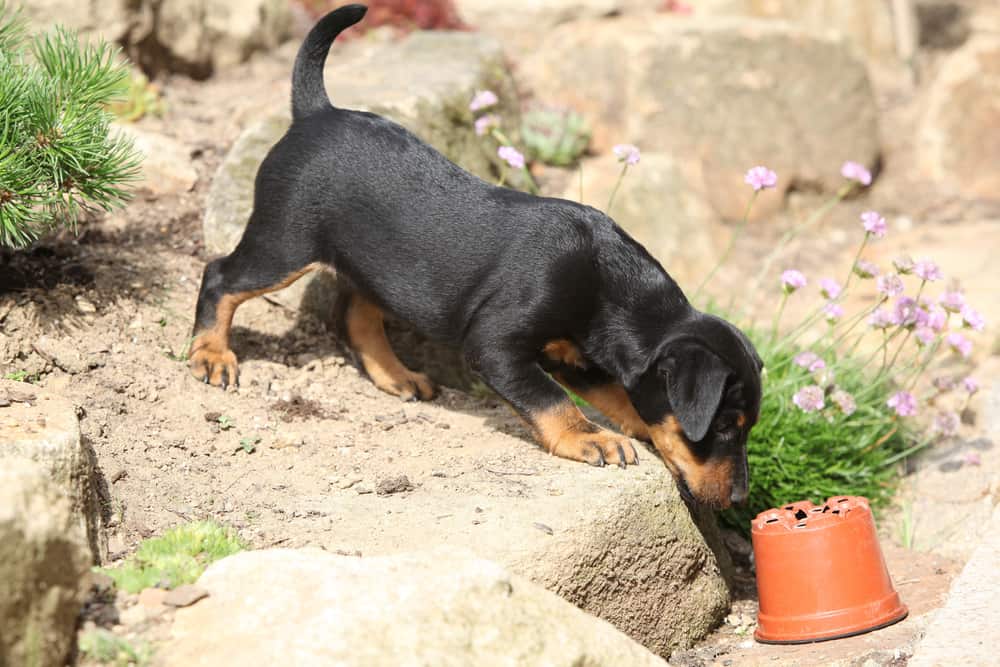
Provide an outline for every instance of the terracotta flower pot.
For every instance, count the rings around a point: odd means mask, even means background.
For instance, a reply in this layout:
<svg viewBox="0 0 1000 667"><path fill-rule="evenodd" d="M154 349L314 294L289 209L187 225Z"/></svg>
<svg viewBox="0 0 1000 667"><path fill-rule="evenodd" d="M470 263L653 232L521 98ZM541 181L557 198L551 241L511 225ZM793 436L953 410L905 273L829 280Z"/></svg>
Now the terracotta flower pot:
<svg viewBox="0 0 1000 667"><path fill-rule="evenodd" d="M819 506L803 501L760 513L752 522L752 540L755 558L759 599L758 627L754 638L763 643L803 643L849 636L884 627L903 619L908 613L894 588L883 559L868 501L862 497L838 496Z"/></svg>

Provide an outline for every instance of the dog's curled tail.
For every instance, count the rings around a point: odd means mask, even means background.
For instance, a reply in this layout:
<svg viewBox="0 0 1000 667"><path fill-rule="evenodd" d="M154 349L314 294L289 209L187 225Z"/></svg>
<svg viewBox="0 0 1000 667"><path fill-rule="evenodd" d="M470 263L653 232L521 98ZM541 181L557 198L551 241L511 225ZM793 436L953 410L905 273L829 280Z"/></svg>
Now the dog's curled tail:
<svg viewBox="0 0 1000 667"><path fill-rule="evenodd" d="M310 31L299 49L293 69L291 102L293 119L298 119L329 107L331 103L325 89L323 71L329 49L336 37L344 30L358 22L363 18L367 10L366 5L350 4L339 8L325 15Z"/></svg>

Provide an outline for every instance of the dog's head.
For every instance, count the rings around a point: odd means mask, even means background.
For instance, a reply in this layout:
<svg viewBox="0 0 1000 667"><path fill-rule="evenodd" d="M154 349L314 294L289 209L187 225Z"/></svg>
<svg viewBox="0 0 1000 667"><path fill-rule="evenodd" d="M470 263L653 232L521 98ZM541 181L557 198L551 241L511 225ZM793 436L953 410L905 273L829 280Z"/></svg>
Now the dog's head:
<svg viewBox="0 0 1000 667"><path fill-rule="evenodd" d="M695 311L662 341L654 362L629 391L633 403L648 426L653 443L676 480L683 497L714 507L725 508L745 500L749 484L746 443L749 433L759 417L762 362L748 338L738 329L722 319Z"/></svg>

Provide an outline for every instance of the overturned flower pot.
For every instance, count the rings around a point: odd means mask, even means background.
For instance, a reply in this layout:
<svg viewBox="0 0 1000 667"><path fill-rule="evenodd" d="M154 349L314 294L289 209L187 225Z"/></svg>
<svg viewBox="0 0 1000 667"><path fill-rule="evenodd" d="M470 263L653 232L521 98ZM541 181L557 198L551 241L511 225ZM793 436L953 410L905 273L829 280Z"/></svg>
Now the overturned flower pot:
<svg viewBox="0 0 1000 667"><path fill-rule="evenodd" d="M888 626L906 617L907 611L894 588L883 558L868 500L862 497L837 496L818 506L802 501L760 513L752 522L752 539L756 564L759 601L758 627L754 637L762 643L804 643L851 636Z"/></svg>

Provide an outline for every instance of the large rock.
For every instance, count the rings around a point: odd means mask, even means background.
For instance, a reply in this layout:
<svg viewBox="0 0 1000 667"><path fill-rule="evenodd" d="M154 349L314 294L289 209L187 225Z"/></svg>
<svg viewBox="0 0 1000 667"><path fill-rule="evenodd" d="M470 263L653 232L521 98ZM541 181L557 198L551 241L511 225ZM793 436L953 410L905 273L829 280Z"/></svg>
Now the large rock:
<svg viewBox="0 0 1000 667"><path fill-rule="evenodd" d="M83 595L80 583L90 564L90 556L77 514L60 487L49 479L49 470L27 459L7 457L0 466L0 665L66 665L75 636L75 630ZM0 419L4 419L4 408L0 408Z"/></svg>
<svg viewBox="0 0 1000 667"><path fill-rule="evenodd" d="M555 29L543 47L527 58L521 71L536 93L583 111L594 124L594 146L601 151L626 140L645 150L672 154L692 177L700 179L716 211L727 219L740 219L746 203L745 170L762 163L779 172L779 195L794 185L833 190L843 184L838 168L847 159L873 166L880 152L876 108L864 63L840 38L814 34L782 22L740 19L698 20L661 15L575 22ZM774 211L755 205L756 218Z"/></svg>
<svg viewBox="0 0 1000 667"><path fill-rule="evenodd" d="M0 406L7 402L7 407L0 407L0 468L7 465L8 459L23 458L33 461L42 467L54 484L68 500L74 521L89 543L94 561L99 563L105 552L99 503L94 484L94 465L91 451L82 444L77 415L73 406L66 401L44 390L25 383L0 380Z"/></svg>
<svg viewBox="0 0 1000 667"><path fill-rule="evenodd" d="M929 179L952 190L958 197L1000 201L1000 131L1000 48L1000 36L983 34L975 36L959 49L948 55L932 85L921 129L920 145L921 167Z"/></svg>
<svg viewBox="0 0 1000 667"><path fill-rule="evenodd" d="M207 77L217 69L245 61L253 52L274 48L291 34L291 15L288 2L283 0L26 0L24 4L29 18L36 29L48 29L55 22L79 32L86 37L98 37L121 44L131 59L150 73L179 72L199 78Z"/></svg>
<svg viewBox="0 0 1000 667"><path fill-rule="evenodd" d="M370 492L379 482L359 467L357 479L346 473L337 478L331 491L301 494L295 506L301 514L319 513L329 531L314 537L312 543L333 551L377 556L390 555L442 546L468 549L560 595L583 610L609 622L658 655L667 656L673 649L688 647L712 629L729 611L728 591L722 573L731 566L710 512L693 516L680 497L672 477L656 457L640 448L643 464L626 470L588 467L552 457L513 438L483 437L490 425L505 430L517 428L502 407L485 422L471 417L460 419L430 443L411 437L405 427L394 427L391 446L400 448L390 474L407 476L416 487L415 491L381 496ZM449 391L439 401L447 405L455 394Z"/></svg>
<svg viewBox="0 0 1000 667"><path fill-rule="evenodd" d="M664 266L674 279L688 292L703 278L722 252L728 233L709 204L684 177L675 160L665 154L645 152L638 165L630 167L617 192L610 214L612 218L650 251ZM609 198L622 171L622 166L612 154L585 161L583 167L584 203L606 211ZM572 200L579 200L579 182L574 178L562 197ZM769 192L763 195L778 201L777 195Z"/></svg>
<svg viewBox="0 0 1000 667"><path fill-rule="evenodd" d="M430 552L378 558L341 557L316 550L272 550L242 553L213 563L197 582L210 596L191 607L178 610L173 629L174 641L159 652L161 665L183 667L293 663L302 666L341 664L394 667L398 665L524 665L613 667L667 664L605 622L589 616L552 593L470 553L443 548Z"/></svg>
<svg viewBox="0 0 1000 667"><path fill-rule="evenodd" d="M912 3L892 3L888 0L799 0L701 0L693 4L695 16L738 16L789 21L813 31L835 31L845 36L858 46L866 55L877 59L890 60L897 56L897 37L893 11L902 11L908 14L908 20L915 23L915 16Z"/></svg>

